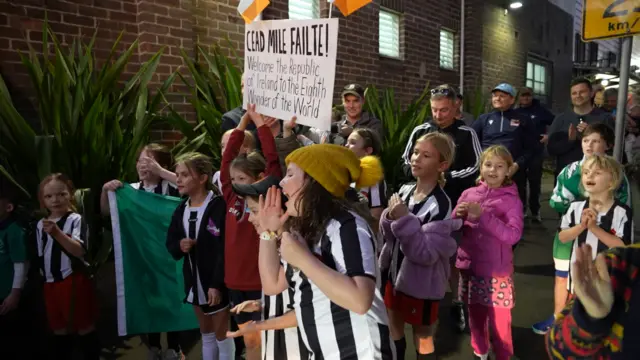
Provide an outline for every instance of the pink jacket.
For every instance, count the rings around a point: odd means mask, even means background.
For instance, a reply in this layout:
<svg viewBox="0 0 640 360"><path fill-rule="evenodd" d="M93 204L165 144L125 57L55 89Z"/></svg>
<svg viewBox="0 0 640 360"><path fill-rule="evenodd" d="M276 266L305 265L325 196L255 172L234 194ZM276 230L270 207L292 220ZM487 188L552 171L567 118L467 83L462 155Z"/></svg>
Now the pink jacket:
<svg viewBox="0 0 640 360"><path fill-rule="evenodd" d="M385 242L380 257L379 264L381 269L388 270L392 262L394 242L399 242L401 251L405 256L395 279L390 279L393 283L394 289L413 297L421 299L431 299L438 300L444 297L450 273L450 260L456 250L456 243L450 233L461 228L463 222L459 219L453 219L438 221L434 221L421 225L420 220L412 213L394 221L387 218L388 209L386 209L381 216L380 228Z"/></svg>
<svg viewBox="0 0 640 360"><path fill-rule="evenodd" d="M483 210L481 216L473 221L465 220L462 239L457 252L456 267L460 269L467 269L477 276L505 276L513 274L513 255L512 246L520 240L523 232L523 206L519 198L516 184L494 189L490 188L482 181L478 186L468 189L462 193L458 203L468 202L476 202L480 204ZM455 217L457 205L453 216Z"/></svg>

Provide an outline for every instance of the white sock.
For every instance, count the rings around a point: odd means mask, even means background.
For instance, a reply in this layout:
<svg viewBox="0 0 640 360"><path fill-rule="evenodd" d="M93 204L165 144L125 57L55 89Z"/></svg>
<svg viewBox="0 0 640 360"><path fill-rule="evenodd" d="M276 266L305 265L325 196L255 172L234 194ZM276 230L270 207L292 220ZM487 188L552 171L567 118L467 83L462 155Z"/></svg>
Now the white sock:
<svg viewBox="0 0 640 360"><path fill-rule="evenodd" d="M225 338L227 339L221 341L217 339L218 349L219 347L220 360L234 360L235 358L235 343L233 339L231 338Z"/></svg>
<svg viewBox="0 0 640 360"><path fill-rule="evenodd" d="M215 333L202 333L202 360L218 360L218 345Z"/></svg>

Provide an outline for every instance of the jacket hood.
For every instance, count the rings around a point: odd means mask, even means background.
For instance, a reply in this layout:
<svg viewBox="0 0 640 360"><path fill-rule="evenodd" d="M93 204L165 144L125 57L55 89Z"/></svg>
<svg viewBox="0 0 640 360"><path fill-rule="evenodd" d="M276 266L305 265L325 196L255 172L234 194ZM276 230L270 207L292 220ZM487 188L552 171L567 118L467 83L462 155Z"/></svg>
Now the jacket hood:
<svg viewBox="0 0 640 360"><path fill-rule="evenodd" d="M481 193L485 193L489 191L490 190L494 192L495 192L494 196L509 195L514 195L518 196L518 192L517 187L514 182L513 184L507 186L503 186L499 188L489 188L487 184L483 181L480 181L479 186L475 188Z"/></svg>

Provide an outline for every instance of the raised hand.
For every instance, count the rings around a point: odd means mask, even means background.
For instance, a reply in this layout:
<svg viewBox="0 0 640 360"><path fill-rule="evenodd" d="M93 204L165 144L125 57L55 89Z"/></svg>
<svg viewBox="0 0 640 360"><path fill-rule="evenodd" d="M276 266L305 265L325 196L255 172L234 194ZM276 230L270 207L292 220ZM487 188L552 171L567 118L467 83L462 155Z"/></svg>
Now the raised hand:
<svg viewBox="0 0 640 360"><path fill-rule="evenodd" d="M117 180L111 180L103 185L103 191L114 191L119 188L123 187L123 185L121 181Z"/></svg>
<svg viewBox="0 0 640 360"><path fill-rule="evenodd" d="M575 294L589 316L594 319L601 319L607 316L611 311L614 301L614 294L604 254L599 254L596 258L595 263L592 259L592 250L591 246L585 244L576 250L576 260L572 265L572 276Z"/></svg>
<svg viewBox="0 0 640 360"><path fill-rule="evenodd" d="M43 229L45 232L53 237L57 236L55 235L61 232L61 230L58 226L57 223L51 220L47 219L43 219Z"/></svg>
<svg viewBox="0 0 640 360"><path fill-rule="evenodd" d="M260 227L264 231L278 232L282 227L288 218L288 216L282 209L282 191L273 185L267 192L266 197L260 194L259 201L259 212L257 215Z"/></svg>

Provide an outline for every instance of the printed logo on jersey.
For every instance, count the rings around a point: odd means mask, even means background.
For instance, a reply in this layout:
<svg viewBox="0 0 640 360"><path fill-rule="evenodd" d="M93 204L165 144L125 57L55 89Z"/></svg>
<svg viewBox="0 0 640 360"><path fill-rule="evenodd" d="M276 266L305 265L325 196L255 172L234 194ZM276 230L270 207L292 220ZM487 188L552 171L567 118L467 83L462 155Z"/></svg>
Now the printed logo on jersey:
<svg viewBox="0 0 640 360"><path fill-rule="evenodd" d="M520 125L520 120L516 119L511 119L510 121L510 125L516 127Z"/></svg>
<svg viewBox="0 0 640 360"><path fill-rule="evenodd" d="M494 121L491 119L490 121L489 119L489 123L488 121L489 125L492 125Z"/></svg>
<svg viewBox="0 0 640 360"><path fill-rule="evenodd" d="M213 221L212 219L209 219L209 221L207 225L207 231L208 231L213 235L217 237L218 236L220 236L220 230Z"/></svg>

